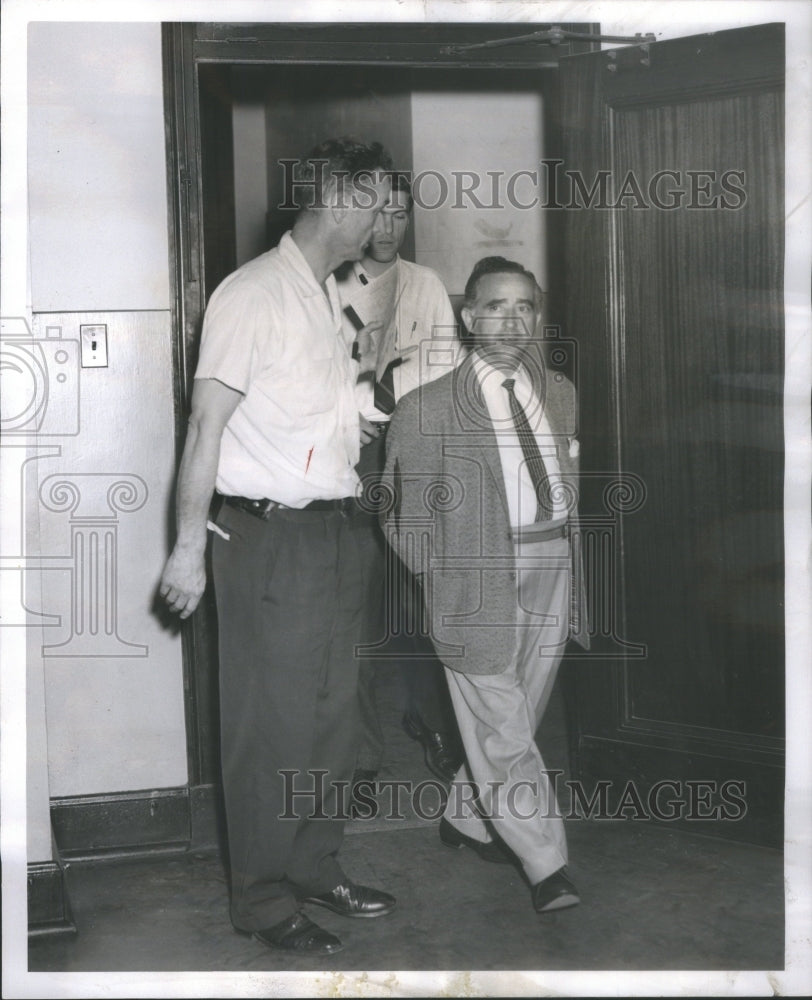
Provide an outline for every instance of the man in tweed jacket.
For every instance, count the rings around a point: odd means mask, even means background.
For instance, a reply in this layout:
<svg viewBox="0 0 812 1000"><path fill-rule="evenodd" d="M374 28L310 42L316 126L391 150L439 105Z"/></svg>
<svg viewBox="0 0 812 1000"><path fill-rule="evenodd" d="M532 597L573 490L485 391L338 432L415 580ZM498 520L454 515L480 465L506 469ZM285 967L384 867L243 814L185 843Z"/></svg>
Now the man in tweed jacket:
<svg viewBox="0 0 812 1000"><path fill-rule="evenodd" d="M467 284L462 315L473 350L456 370L409 393L399 402L389 430L384 481L392 500L382 520L389 544L422 583L432 640L444 667L467 759L456 776L440 826L441 841L451 847L469 846L485 861L519 861L531 885L533 905L540 912L578 904L577 891L566 873L567 851L564 829L535 739L568 638L588 645L578 545L576 403L573 385L560 373L547 371L538 337L542 294L533 275L515 262L492 256L477 263ZM542 484L527 453L535 447L536 465L543 463Z"/></svg>

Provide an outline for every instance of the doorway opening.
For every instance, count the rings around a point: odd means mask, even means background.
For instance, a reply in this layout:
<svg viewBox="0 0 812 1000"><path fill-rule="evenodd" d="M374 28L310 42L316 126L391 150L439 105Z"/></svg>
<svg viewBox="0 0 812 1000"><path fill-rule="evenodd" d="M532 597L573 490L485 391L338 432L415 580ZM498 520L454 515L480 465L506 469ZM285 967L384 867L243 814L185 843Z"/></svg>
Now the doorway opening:
<svg viewBox="0 0 812 1000"><path fill-rule="evenodd" d="M535 273L545 293L545 324L563 322L562 213L546 213L535 205L544 160L561 158L556 67L546 65L537 69L359 65L308 66L303 64L203 62L197 67L200 197L197 234L190 234L193 251L181 260L200 258L199 281L186 296L186 337L178 399L187 395L193 374L203 308L219 282L240 265L276 245L295 219L288 192L289 164L326 138L352 134L363 141L380 141L391 154L396 168L411 175L415 197L413 220L400 255L438 272L458 312L467 275L478 258L496 253L520 261ZM189 749L193 785L216 785L219 765L217 701L216 617L210 593L204 600L186 639Z"/></svg>
<svg viewBox="0 0 812 1000"><path fill-rule="evenodd" d="M205 304L218 282L242 260L274 244L289 222L278 210L272 175L283 157L298 157L329 135L359 132L383 142L408 171L422 155L426 170L436 169L440 151L449 147L454 120L467 126L458 133L475 153L477 165L460 155L460 172L488 165L500 171L502 138L506 131L515 155L554 157L558 152L557 69L561 55L596 50L599 44L582 38L549 44L515 42L516 24L327 24L166 24L163 33L171 253L174 284L176 439L181 454ZM219 760L216 615L211 587L186 626L183 647L192 823L207 840L219 781ZM549 315L561 316L559 253L563 220L553 216L543 231L536 213L534 235L515 236L511 225L495 221L500 212L482 209L479 240L499 245L480 249L478 255L525 248L503 245L521 238L544 268L538 278L550 288ZM459 243L451 238L460 213L449 198L441 210L416 207L412 241L403 251L419 263L452 265L459 275L466 265ZM596 36L598 24L562 24L560 28ZM431 95L441 95L448 112L442 116L431 112ZM523 130L507 127L521 105ZM540 30L553 25L527 24L521 30ZM463 289L447 286L454 303ZM423 146L424 136L436 144L434 153ZM524 211L522 222L529 226L531 213ZM435 197L426 181L425 199ZM498 39L511 42L490 47Z"/></svg>

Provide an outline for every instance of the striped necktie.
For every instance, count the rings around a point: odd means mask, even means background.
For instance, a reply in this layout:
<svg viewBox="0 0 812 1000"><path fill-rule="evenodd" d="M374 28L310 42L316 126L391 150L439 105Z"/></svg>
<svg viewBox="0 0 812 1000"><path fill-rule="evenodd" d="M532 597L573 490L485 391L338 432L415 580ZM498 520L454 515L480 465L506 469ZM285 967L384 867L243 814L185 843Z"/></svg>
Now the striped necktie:
<svg viewBox="0 0 812 1000"><path fill-rule="evenodd" d="M534 434L524 411L515 394L515 379L509 378L501 383L507 391L514 424L538 503L535 521L551 520L553 508L547 471Z"/></svg>
<svg viewBox="0 0 812 1000"><path fill-rule="evenodd" d="M390 414L394 411L395 405L395 398L393 372L396 362L391 362L384 371L380 381L374 381L374 397L373 401L376 409L385 414Z"/></svg>

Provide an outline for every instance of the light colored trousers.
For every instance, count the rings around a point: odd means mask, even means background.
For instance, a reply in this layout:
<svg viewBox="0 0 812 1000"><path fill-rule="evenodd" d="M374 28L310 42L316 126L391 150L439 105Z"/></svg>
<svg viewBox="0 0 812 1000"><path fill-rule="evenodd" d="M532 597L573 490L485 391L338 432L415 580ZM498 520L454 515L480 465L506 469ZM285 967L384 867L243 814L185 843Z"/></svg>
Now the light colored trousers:
<svg viewBox="0 0 812 1000"><path fill-rule="evenodd" d="M518 640L516 654L503 673L483 675L467 674L445 667L446 675L467 760L453 780L444 818L460 832L483 843L492 839L483 815L493 823L493 828L518 857L531 884L536 884L567 864L566 837L552 786L534 738L548 702L568 636L570 599L570 552L567 538L517 545ZM480 792L474 803L468 783L473 782Z"/></svg>

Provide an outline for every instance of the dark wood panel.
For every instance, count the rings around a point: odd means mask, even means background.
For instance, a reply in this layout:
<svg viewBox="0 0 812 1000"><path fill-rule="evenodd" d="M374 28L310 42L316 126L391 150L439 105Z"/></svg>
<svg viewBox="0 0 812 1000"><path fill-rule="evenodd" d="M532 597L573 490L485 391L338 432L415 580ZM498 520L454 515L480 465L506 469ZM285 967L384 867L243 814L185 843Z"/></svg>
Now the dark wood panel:
<svg viewBox="0 0 812 1000"><path fill-rule="evenodd" d="M670 100L706 99L710 94L745 88L761 88L782 84L784 76L784 24L774 23L674 39L667 42L607 51L601 56L605 102L615 107L625 103L663 103Z"/></svg>
<svg viewBox="0 0 812 1000"><path fill-rule="evenodd" d="M208 296L221 281L236 269L236 240L233 133L233 102L230 67L219 65L199 66L198 86L200 105L200 176L203 206L205 288Z"/></svg>
<svg viewBox="0 0 812 1000"><path fill-rule="evenodd" d="M625 540L627 580L655 582L653 587L627 587L626 615L629 635L648 646L647 662L628 668L628 717L778 737L783 736L783 496L782 171L774 151L783 146L782 93L771 91L654 108L625 108L611 115L614 179L635 175L644 191L658 171L673 170L682 180L685 208L666 210L629 208L616 214L619 295L622 302L620 426L623 468L646 471L647 503L627 524ZM725 193L719 181L727 170L736 172L738 191ZM641 281L640 262L648 263Z"/></svg>
<svg viewBox="0 0 812 1000"><path fill-rule="evenodd" d="M612 662L607 638L596 636L597 663L577 663L569 678L575 692L581 777L639 781L700 778L710 759L719 761L712 774L746 777L751 804L748 821L714 829L719 835L779 843L783 795L783 321L783 103L780 82L783 54L781 26L770 25L561 60L562 128L567 170L578 171L587 191L602 170L605 174L588 208L586 198L565 213L567 334L579 341L582 469L637 474L645 485L646 501L621 521L621 578L598 581L619 601L619 625L626 640L647 646L644 659ZM598 509L599 498L588 478L581 489L584 510ZM672 208L659 196L682 191Z"/></svg>
<svg viewBox="0 0 812 1000"><path fill-rule="evenodd" d="M169 194L169 240L173 289L172 303L176 452L179 463L185 441L194 372L196 366L205 300L202 183L200 175L200 122L197 69L192 56L195 25L191 24L163 27L164 91L167 147L167 186ZM204 596L201 610L182 624L187 750L190 786L219 781L219 731L216 615L210 589Z"/></svg>
<svg viewBox="0 0 812 1000"><path fill-rule="evenodd" d="M575 758L579 774L589 776L584 784L587 805L595 794L598 781L604 782L603 800L598 797L594 811L602 810L602 815L591 815L592 820L664 823L694 834L708 835L780 848L783 843L783 761L779 753L772 762L729 759L727 755L691 752L684 749L666 748L587 736L580 741ZM565 800L562 807L571 810L574 802ZM581 807L581 816L588 811L575 799L575 808Z"/></svg>

